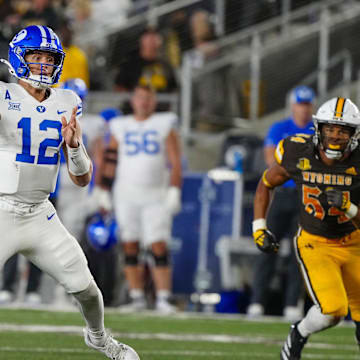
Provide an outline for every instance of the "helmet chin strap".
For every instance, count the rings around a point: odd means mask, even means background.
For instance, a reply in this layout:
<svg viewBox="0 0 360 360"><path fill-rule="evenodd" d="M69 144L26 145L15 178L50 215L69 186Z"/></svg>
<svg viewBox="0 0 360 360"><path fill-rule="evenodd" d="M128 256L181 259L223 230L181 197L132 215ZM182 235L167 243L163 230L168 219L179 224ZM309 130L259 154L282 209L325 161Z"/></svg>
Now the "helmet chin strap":
<svg viewBox="0 0 360 360"><path fill-rule="evenodd" d="M40 89L46 89L50 87L50 85L45 83L43 83L35 79L24 78L20 78L21 80L26 82L28 83L35 88ZM33 77L37 77L37 75L32 75Z"/></svg>

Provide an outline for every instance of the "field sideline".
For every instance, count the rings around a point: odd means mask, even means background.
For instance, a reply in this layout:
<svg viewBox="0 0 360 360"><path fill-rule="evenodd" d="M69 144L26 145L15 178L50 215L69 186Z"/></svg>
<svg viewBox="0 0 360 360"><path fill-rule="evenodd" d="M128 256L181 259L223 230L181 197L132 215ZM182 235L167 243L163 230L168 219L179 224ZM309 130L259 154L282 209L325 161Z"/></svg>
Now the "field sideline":
<svg viewBox="0 0 360 360"><path fill-rule="evenodd" d="M147 312L136 314L123 314L116 310L106 310L106 324L116 338L123 341L136 348L142 360L177 360L232 359L236 360L267 359L279 359L280 348L288 332L289 324L276 318L265 318L251 321L243 316L222 316L218 314L182 313L171 316L162 316ZM0 308L0 360L48 360L52 359L67 360L88 360L105 359L102 355L86 347L82 338L83 321L79 313L71 311L66 312L58 311L17 309L13 308ZM312 336L303 354L303 359L342 360L359 359L359 351L354 339L354 326L350 323L346 322L337 327Z"/></svg>

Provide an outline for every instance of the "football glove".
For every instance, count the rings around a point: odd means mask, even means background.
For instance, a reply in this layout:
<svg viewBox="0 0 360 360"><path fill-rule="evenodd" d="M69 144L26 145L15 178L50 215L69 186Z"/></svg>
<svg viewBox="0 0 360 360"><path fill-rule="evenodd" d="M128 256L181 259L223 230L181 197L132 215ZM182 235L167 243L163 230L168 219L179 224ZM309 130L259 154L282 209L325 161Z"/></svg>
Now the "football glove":
<svg viewBox="0 0 360 360"><path fill-rule="evenodd" d="M175 186L170 186L167 191L166 197L165 200L165 205L171 214L174 215L178 214L181 210L182 205L181 202L181 189Z"/></svg>
<svg viewBox="0 0 360 360"><path fill-rule="evenodd" d="M107 213L112 211L113 207L111 195L110 191L108 191L98 186L95 186L92 191L91 195L89 197L88 210L91 209L91 213L94 212L103 211Z"/></svg>
<svg viewBox="0 0 360 360"><path fill-rule="evenodd" d="M345 212L348 211L351 205L350 199L346 197L344 193L342 191L333 189L328 189L330 190L326 190L327 201L329 205L331 205Z"/></svg>
<svg viewBox="0 0 360 360"><path fill-rule="evenodd" d="M260 250L265 253L269 254L278 252L279 246L279 242L275 237L269 230L265 229L260 229L253 233L253 235L254 241L259 250Z"/></svg>

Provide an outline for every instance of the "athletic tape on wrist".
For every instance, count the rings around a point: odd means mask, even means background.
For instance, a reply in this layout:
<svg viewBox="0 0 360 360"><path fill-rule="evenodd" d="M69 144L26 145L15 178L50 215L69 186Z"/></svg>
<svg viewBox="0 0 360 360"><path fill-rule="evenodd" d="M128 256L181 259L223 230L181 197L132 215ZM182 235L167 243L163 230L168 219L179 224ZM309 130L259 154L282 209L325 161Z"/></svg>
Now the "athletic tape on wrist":
<svg viewBox="0 0 360 360"><path fill-rule="evenodd" d="M350 207L349 208L345 213L345 215L351 219L355 217L357 215L358 211L358 207L352 203L350 203Z"/></svg>
<svg viewBox="0 0 360 360"><path fill-rule="evenodd" d="M266 222L267 221L263 218L261 218L254 220L252 223L252 229L253 233L254 233L259 230L263 229L267 229Z"/></svg>
<svg viewBox="0 0 360 360"><path fill-rule="evenodd" d="M85 174L90 170L91 162L84 146L81 142L77 148L72 148L67 145L68 153L69 172L75 176L81 176Z"/></svg>

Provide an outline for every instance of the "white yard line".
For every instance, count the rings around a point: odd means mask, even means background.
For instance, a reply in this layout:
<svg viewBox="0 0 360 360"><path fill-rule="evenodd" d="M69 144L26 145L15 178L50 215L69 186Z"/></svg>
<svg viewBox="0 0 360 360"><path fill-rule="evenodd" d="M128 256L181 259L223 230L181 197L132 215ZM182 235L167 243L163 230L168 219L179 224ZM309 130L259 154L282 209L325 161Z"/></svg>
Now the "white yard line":
<svg viewBox="0 0 360 360"><path fill-rule="evenodd" d="M178 356L189 357L205 357L234 358L234 356L238 357L251 358L251 359L256 358L262 359L267 358L274 358L273 354L237 351L235 352L207 351L182 351L178 350L170 351L165 351L161 350L155 351L154 350L148 351L141 351L142 355ZM0 348L0 352L29 353L90 353L94 350L66 348L18 348L5 346ZM358 360L358 355L322 355L309 353L307 354L303 354L303 358L318 360Z"/></svg>
<svg viewBox="0 0 360 360"><path fill-rule="evenodd" d="M269 316L269 315L258 317L250 317L244 314L236 314L216 313L196 312L180 311L171 315L167 314L158 313L152 310L146 310L135 313L130 313L121 309L121 306L117 307L108 307L104 310L106 314L122 314L128 317L132 317L137 321L139 315L143 317L153 317L183 319L198 319L223 320L238 321L240 320L252 322L268 323L281 322L290 324L288 320L281 316ZM32 310L56 312L63 312L78 313L78 307L71 303L51 304L43 304L31 306L22 302L16 302L5 305L0 305L0 309L23 310ZM354 323L351 321L342 321L336 326L355 328Z"/></svg>
<svg viewBox="0 0 360 360"><path fill-rule="evenodd" d="M282 346L283 340L279 341L274 339L275 338L260 336L247 336L225 335L203 334L182 334L178 333L174 334L164 333L126 333L114 332L113 335L118 338L150 340L181 341L196 342L201 341L205 342L226 343L253 344L272 344ZM15 331L36 333L40 332L51 333L70 333L79 335L83 333L81 326L65 326L43 325L22 325L1 323L0 326L0 332L11 331ZM312 343L307 344L307 348L352 351L358 348L354 345L340 344L317 343L312 342Z"/></svg>

